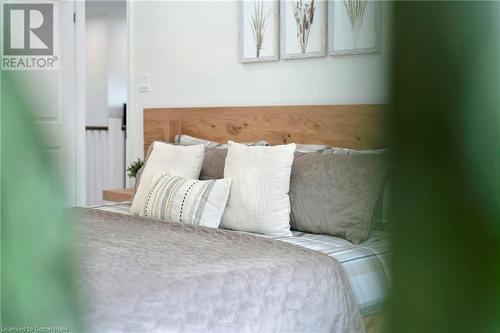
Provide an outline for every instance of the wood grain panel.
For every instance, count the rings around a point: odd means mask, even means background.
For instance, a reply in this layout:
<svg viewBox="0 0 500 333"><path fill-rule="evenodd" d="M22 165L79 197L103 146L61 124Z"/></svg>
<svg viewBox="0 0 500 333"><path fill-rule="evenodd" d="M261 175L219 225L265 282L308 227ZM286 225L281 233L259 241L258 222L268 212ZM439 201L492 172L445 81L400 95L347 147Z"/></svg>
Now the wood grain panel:
<svg viewBox="0 0 500 333"><path fill-rule="evenodd" d="M157 140L162 141L173 142L175 135L181 133L218 142L226 142L232 140L239 142L248 142L265 140L274 145L286 143L320 144L357 149L373 149L385 147L386 139L384 127L386 105L311 105L305 106L212 107L194 108L161 108L144 110L144 142L145 152L152 142Z"/></svg>
<svg viewBox="0 0 500 333"><path fill-rule="evenodd" d="M131 201L133 196L134 190L134 188L126 188L124 189L114 189L104 190L103 193L103 200L108 201L116 202Z"/></svg>

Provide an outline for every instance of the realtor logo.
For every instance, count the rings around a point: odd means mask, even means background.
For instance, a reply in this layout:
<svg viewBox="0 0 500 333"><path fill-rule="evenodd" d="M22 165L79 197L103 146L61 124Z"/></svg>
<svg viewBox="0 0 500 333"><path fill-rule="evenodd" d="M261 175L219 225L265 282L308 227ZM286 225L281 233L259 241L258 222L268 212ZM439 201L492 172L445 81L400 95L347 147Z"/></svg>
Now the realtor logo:
<svg viewBox="0 0 500 333"><path fill-rule="evenodd" d="M53 39L54 35L53 31L54 27L53 22L53 4L4 4L3 18L4 26L4 55L53 55Z"/></svg>
<svg viewBox="0 0 500 333"><path fill-rule="evenodd" d="M3 50L2 69L18 70L41 69L55 69L54 63L57 59L54 48L54 34L55 30L54 13L54 3L3 3Z"/></svg>

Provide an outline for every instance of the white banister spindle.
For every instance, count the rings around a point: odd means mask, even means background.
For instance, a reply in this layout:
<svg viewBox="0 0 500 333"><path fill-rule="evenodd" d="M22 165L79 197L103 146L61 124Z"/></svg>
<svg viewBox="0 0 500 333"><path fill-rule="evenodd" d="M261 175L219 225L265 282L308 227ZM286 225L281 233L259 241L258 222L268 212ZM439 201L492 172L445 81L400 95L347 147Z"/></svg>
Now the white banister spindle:
<svg viewBox="0 0 500 333"><path fill-rule="evenodd" d="M125 134L121 127L121 118L110 118L108 124L108 129L86 129L86 157L87 161L86 190L86 195L87 205L93 205L105 203L102 199L102 192L104 189L117 188L123 188L125 179L125 167L124 156Z"/></svg>

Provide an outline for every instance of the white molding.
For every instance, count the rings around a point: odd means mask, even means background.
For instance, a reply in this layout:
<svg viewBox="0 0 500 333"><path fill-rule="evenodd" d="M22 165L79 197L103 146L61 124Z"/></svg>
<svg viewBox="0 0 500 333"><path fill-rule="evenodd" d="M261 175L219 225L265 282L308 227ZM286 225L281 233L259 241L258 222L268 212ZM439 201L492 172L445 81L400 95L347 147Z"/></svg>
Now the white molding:
<svg viewBox="0 0 500 333"><path fill-rule="evenodd" d="M131 53L131 44L130 40L131 36L130 29L130 15L131 1L126 1L126 27L127 31L126 38L126 57L125 61L127 74L126 72L126 110L124 115L124 119L126 122L126 126L124 140L125 150L124 181L125 187L130 187L130 179L128 178L126 169L129 164L129 137L129 132L130 124L128 115L130 114L131 106L131 99L132 91L130 87L131 69L131 63L130 59Z"/></svg>
<svg viewBox="0 0 500 333"><path fill-rule="evenodd" d="M127 20L127 97L126 148L126 163L125 167L127 167L131 161L143 156L143 135L140 134L143 132L142 110L136 110L136 100L134 96L137 87L134 79L133 56L133 23L133 9L134 1L127 1L127 12L126 14ZM127 177L125 183L127 188L133 186L133 180Z"/></svg>
<svg viewBox="0 0 500 333"><path fill-rule="evenodd" d="M76 17L75 30L75 66L76 88L75 103L76 110L75 121L75 130L76 142L75 146L76 152L76 204L83 207L86 203L86 148L85 143L86 139L85 134L86 112L86 33L86 26L85 1L75 1L75 13Z"/></svg>

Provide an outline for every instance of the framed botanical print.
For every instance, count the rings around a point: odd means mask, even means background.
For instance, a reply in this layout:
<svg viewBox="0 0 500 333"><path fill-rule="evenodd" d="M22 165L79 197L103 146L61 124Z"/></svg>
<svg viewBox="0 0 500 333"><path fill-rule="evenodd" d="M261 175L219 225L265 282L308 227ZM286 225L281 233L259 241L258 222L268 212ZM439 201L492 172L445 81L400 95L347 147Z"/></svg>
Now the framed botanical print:
<svg viewBox="0 0 500 333"><path fill-rule="evenodd" d="M281 3L281 14L280 18L281 22L280 26L281 56L282 59L293 59L325 56L327 40L326 36L327 24L327 1L321 0L283 0Z"/></svg>
<svg viewBox="0 0 500 333"><path fill-rule="evenodd" d="M239 52L240 62L257 62L279 60L279 4L278 0L246 0L244 1L239 1Z"/></svg>
<svg viewBox="0 0 500 333"><path fill-rule="evenodd" d="M334 55L360 54L369 53L375 53L380 51L381 35L381 5L380 1L370 0L341 0L339 1L330 1L329 6L329 54Z"/></svg>

